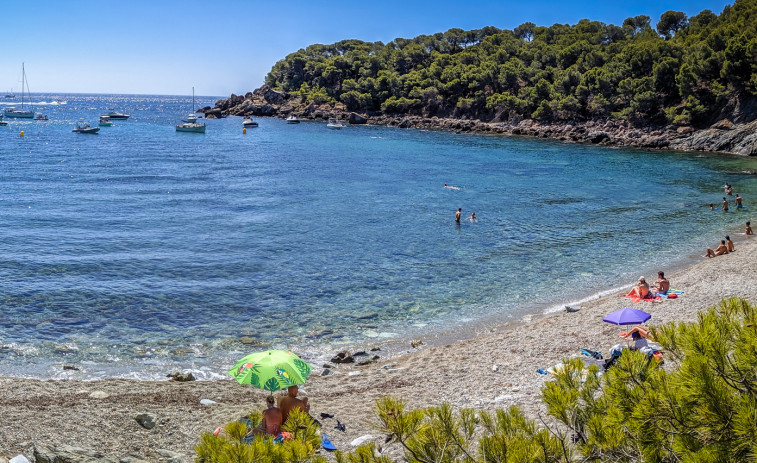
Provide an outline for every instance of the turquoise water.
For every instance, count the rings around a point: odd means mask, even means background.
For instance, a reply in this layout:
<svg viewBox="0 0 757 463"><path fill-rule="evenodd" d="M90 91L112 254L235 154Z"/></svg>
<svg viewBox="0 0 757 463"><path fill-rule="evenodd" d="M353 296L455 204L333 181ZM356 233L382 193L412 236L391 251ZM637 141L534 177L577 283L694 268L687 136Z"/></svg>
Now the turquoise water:
<svg viewBox="0 0 757 463"><path fill-rule="evenodd" d="M160 378L175 370L190 370L202 378L219 378L242 354L269 347L292 348L316 364L343 346L363 346L432 333L472 329L484 320L509 321L596 293L696 258L728 232L734 236L752 216L757 195L757 176L742 173L757 168L757 160L730 156L601 148L539 140L356 126L336 131L313 121L291 126L278 119L259 118L260 127L243 134L240 117L207 121L207 134L176 133L173 126L191 110L191 97L139 96L35 95L35 101L67 100L66 104L37 106L51 121L12 121L0 130L0 371L1 375L92 378L109 377ZM96 123L98 115L113 108L133 115L94 136L70 132L77 119ZM744 197L747 210L709 211L708 203L720 203L725 181ZM479 222L453 222L458 207L466 218L475 210ZM213 105L215 98L197 97L197 106ZM62 364L78 365L82 371L62 371ZM443 189L445 182L461 189Z"/></svg>

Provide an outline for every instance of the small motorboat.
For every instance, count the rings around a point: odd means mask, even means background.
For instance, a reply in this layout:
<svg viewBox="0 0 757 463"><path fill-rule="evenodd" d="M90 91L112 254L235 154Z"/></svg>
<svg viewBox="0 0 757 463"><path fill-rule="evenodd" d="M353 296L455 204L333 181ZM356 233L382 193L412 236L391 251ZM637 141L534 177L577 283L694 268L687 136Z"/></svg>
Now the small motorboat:
<svg viewBox="0 0 757 463"><path fill-rule="evenodd" d="M327 125L328 128L333 129L340 129L346 126L341 122L335 119L330 119Z"/></svg>
<svg viewBox="0 0 757 463"><path fill-rule="evenodd" d="M205 133L206 126L203 122L202 124L198 123L185 122L175 126L177 132L186 132L201 133Z"/></svg>
<svg viewBox="0 0 757 463"><path fill-rule="evenodd" d="M259 124L250 117L243 120L243 126L244 128L251 127L251 128L258 127Z"/></svg>
<svg viewBox="0 0 757 463"><path fill-rule="evenodd" d="M109 116L104 115L99 117L99 123L98 125L102 127L112 127L114 124L111 120Z"/></svg>
<svg viewBox="0 0 757 463"><path fill-rule="evenodd" d="M288 124L296 124L300 123L300 119L296 116L295 115L291 115L285 119Z"/></svg>
<svg viewBox="0 0 757 463"><path fill-rule="evenodd" d="M48 116L40 113L39 113L35 115L34 120L40 121L44 121L49 120Z"/></svg>
<svg viewBox="0 0 757 463"><path fill-rule="evenodd" d="M112 111L105 114L103 114L103 116L107 116L112 120L126 120L131 116L127 114L114 111Z"/></svg>
<svg viewBox="0 0 757 463"><path fill-rule="evenodd" d="M2 121L4 120L0 119L0 126L7 126L8 124L8 122L6 121Z"/></svg>
<svg viewBox="0 0 757 463"><path fill-rule="evenodd" d="M97 134L101 128L97 127L92 127L87 123L77 123L77 126L71 131L76 133L91 134Z"/></svg>

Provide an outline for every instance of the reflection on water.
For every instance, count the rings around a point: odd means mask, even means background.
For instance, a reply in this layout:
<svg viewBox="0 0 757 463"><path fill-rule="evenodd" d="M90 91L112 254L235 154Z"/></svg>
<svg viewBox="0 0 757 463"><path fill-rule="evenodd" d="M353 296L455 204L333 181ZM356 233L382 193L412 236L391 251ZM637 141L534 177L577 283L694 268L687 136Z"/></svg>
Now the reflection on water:
<svg viewBox="0 0 757 463"><path fill-rule="evenodd" d="M742 172L756 167L754 159L598 148L529 139L463 135L359 126L331 132L324 122L289 125L277 119L259 119L260 127L243 135L240 118L207 121L207 134L176 133L173 126L191 109L191 97L47 95L39 100L63 99L69 103L46 109L50 122L16 121L0 129L0 158L2 163L0 217L0 373L52 377L69 375L161 378L172 369L192 369L202 378L219 377L242 354L270 346L291 348L311 359L350 343L375 343L434 331L462 329L485 317L504 320L599 291L691 257L750 219L757 192L755 177ZM70 133L76 120L96 121L98 115L113 108L133 115L91 137ZM721 200L726 180L744 197L748 209L714 214L706 205ZM475 211L479 222L453 223L457 207L465 218ZM63 363L78 365L82 372L62 372ZM199 99L201 106L212 105L216 98ZM445 182L461 190L443 189Z"/></svg>

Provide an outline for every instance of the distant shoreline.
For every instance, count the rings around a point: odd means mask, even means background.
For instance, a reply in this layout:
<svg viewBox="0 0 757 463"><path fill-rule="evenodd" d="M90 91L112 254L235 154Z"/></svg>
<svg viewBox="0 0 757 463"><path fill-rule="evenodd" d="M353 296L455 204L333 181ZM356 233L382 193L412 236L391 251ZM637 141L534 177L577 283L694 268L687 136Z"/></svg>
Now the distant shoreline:
<svg viewBox="0 0 757 463"><path fill-rule="evenodd" d="M363 114L347 111L343 105L330 105L302 104L297 98L264 86L243 96L233 94L227 99L218 100L213 108L207 107L197 110L210 118L221 118L231 116L249 117L253 116L284 118L293 114L303 120L321 120L338 119L354 124L380 125L403 128L414 128L469 133L529 136L539 138L548 138L570 143L580 143L607 146L711 152L749 156L757 156L757 120L746 123L734 123L727 119L723 119L706 128L699 128L691 126L658 125L635 126L626 121L608 119L546 123L528 119L520 119L504 122L488 122L472 119L440 117L429 117L407 114Z"/></svg>

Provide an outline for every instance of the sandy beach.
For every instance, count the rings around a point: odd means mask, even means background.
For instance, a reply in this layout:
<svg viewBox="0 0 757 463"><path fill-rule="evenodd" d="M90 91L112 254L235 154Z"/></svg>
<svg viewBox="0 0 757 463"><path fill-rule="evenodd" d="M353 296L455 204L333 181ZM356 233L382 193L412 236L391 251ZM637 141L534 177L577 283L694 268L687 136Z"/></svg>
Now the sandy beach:
<svg viewBox="0 0 757 463"><path fill-rule="evenodd" d="M448 401L456 407L495 408L518 405L531 417L547 415L540 399L540 389L550 377L539 374L535 370L553 365L564 358L578 356L581 348L606 351L619 341L620 327L601 322L604 316L614 310L625 307L639 308L653 314L649 324L693 320L698 312L728 297L741 297L757 303L757 237L738 235L735 253L710 259L703 258L693 266L667 274L674 288L686 291L680 298L652 302L642 301L635 304L629 299L611 295L582 304L579 312L527 316L521 324L493 327L472 339L439 345L428 339L419 349L411 349L408 339L407 352L366 366L339 365L328 375L322 376L322 365L317 365L301 392L310 397L313 415L334 414L335 418L322 420L324 430L339 450L350 451L353 439L372 434L378 444L384 440L370 425L374 400L385 395L401 396L414 408ZM168 461L193 460L193 448L202 432L209 432L253 410L263 408L266 392L243 387L232 380L208 382L151 382L126 380L82 381L42 381L0 377L0 463L20 453L32 459L34 444L64 444L98 451L116 461ZM134 418L141 413L152 413L156 418L156 426L150 430L142 428ZM337 419L346 425L345 433L335 429ZM201 399L211 399L215 404L201 405Z"/></svg>

